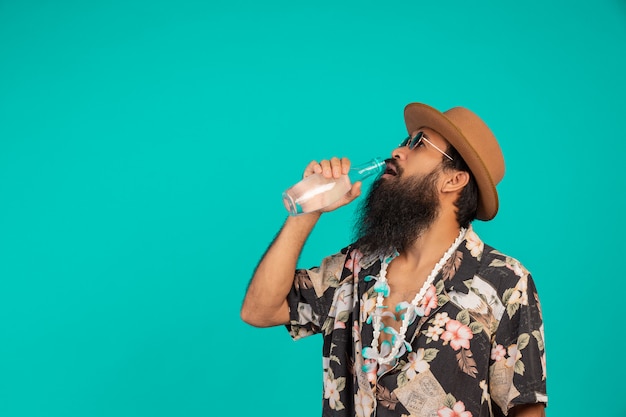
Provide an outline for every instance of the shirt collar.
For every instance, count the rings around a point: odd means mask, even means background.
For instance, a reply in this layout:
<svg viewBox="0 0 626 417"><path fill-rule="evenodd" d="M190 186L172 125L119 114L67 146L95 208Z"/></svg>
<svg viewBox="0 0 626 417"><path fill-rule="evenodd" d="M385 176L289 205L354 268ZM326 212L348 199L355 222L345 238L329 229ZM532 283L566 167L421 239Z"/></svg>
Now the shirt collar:
<svg viewBox="0 0 626 417"><path fill-rule="evenodd" d="M480 267L480 261L483 255L484 247L484 243L474 231L471 224L465 235L464 239L458 247L451 261L459 263L451 271L450 277L445 277L440 273L438 279L444 280L444 287L446 292L453 291L468 294L473 278L477 273Z"/></svg>
<svg viewBox="0 0 626 417"><path fill-rule="evenodd" d="M467 294L471 285L471 281L480 268L480 261L482 257L484 248L484 244L480 238L473 229L471 224L466 232L464 240L460 243L452 258L452 262L458 262L457 266L453 267L452 273L445 277L443 275L443 271L440 271L433 283L436 285L438 281L443 280L445 292L454 291ZM389 262L399 254L395 250L393 254L384 256L364 255L360 262L362 269L367 270L376 263L378 271L383 262Z"/></svg>

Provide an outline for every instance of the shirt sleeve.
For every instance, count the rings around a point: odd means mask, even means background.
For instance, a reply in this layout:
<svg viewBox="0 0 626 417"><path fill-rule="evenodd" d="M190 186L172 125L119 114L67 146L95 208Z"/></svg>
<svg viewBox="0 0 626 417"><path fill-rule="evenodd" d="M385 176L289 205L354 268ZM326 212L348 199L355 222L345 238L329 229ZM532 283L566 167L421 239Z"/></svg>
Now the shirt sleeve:
<svg viewBox="0 0 626 417"><path fill-rule="evenodd" d="M541 308L536 287L530 274L522 268L515 273L520 277L515 286L504 290L502 301L506 310L503 315L495 335L492 350L492 363L490 367L490 379L489 383L491 398L502 410L506 414L515 405L542 403L547 405L546 380L546 360L544 338L544 329Z"/></svg>
<svg viewBox="0 0 626 417"><path fill-rule="evenodd" d="M322 332L326 323L335 297L335 293L340 284L346 261L346 253L343 251L323 259L321 266L308 269L299 269L295 271L294 283L287 298L290 314L290 323L286 325L291 337L295 340L311 335Z"/></svg>

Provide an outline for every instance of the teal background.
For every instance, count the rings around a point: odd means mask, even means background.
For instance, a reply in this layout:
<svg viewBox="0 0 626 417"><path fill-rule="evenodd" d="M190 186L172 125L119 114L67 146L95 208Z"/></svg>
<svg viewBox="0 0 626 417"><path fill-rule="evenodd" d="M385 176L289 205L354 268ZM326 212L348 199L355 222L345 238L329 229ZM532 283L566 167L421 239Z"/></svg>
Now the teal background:
<svg viewBox="0 0 626 417"><path fill-rule="evenodd" d="M626 4L623 0L498 2L354 1L333 2L173 1L0 1L0 416L126 417L249 415L314 416L321 415L321 338L293 342L282 328L255 329L239 321L240 304L253 268L286 217L279 193L299 178L308 161L337 155L357 161L388 154L404 135L403 105L418 100L443 110L461 104L482 115L498 136L507 160L507 174L500 185L501 211L495 221L474 225L486 242L520 259L533 272L543 302L548 354L549 416L626 416L624 397L623 251L626 131ZM312 266L350 240L354 206L324 216L301 257L301 266Z"/></svg>

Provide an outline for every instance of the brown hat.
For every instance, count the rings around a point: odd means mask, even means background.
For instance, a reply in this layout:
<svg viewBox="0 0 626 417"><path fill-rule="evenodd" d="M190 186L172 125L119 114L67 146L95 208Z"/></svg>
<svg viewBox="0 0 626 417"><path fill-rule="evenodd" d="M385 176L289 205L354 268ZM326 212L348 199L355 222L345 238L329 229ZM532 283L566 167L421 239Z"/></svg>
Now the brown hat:
<svg viewBox="0 0 626 417"><path fill-rule="evenodd" d="M404 114L407 129L410 134L423 127L427 127L436 131L440 134L455 148L465 161L475 178L479 189L479 199L477 213L477 219L488 221L494 218L499 206L496 186L504 176L504 161L501 149L494 135L486 124L474 113L464 107L456 107L442 113L436 109L427 105L419 103L410 103L405 107Z"/></svg>

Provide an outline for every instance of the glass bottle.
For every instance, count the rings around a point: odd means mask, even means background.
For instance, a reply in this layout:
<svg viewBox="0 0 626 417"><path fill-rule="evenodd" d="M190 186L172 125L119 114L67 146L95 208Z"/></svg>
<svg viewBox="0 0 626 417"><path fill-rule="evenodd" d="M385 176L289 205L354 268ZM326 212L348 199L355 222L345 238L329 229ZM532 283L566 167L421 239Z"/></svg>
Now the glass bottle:
<svg viewBox="0 0 626 417"><path fill-rule="evenodd" d="M321 174L313 174L306 177L285 191L283 193L283 201L286 208L290 215L295 215L312 212L323 208L332 204L341 198L350 190L353 183L363 180L373 175L380 175L384 170L386 165L383 158L375 158L363 164L351 166L349 173L338 178L326 178Z"/></svg>

